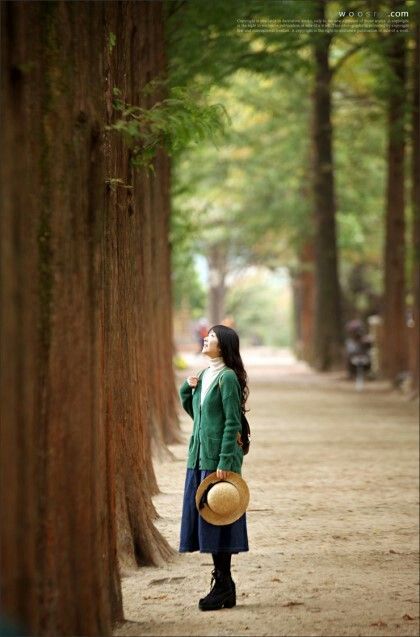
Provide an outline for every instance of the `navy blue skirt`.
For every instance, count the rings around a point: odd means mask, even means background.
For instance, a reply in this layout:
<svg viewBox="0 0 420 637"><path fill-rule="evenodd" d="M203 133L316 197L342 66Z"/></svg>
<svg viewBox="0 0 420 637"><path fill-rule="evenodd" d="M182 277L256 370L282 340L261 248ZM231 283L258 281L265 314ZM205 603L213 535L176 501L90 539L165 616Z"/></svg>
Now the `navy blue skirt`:
<svg viewBox="0 0 420 637"><path fill-rule="evenodd" d="M246 512L234 523L226 525L213 525L202 518L198 512L195 501L196 490L201 482L214 471L197 469L187 469L185 484L181 525L179 552L190 552L199 551L203 553L229 552L234 553L249 551L247 533Z"/></svg>

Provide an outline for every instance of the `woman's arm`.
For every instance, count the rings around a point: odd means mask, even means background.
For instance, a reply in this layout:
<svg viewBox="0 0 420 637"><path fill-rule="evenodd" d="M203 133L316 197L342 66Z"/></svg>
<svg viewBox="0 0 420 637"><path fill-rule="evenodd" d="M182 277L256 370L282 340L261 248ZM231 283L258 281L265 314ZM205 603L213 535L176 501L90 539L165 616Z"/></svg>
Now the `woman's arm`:
<svg viewBox="0 0 420 637"><path fill-rule="evenodd" d="M224 373L219 382L225 419L225 426L223 434L221 450L217 470L231 471L234 459L234 454L237 444L237 434L241 429L241 389L235 373L230 371Z"/></svg>
<svg viewBox="0 0 420 637"><path fill-rule="evenodd" d="M195 387L197 383L198 379L195 377L190 377L185 380L180 389L179 392L183 408L194 420L194 416L192 404L192 393L193 387Z"/></svg>

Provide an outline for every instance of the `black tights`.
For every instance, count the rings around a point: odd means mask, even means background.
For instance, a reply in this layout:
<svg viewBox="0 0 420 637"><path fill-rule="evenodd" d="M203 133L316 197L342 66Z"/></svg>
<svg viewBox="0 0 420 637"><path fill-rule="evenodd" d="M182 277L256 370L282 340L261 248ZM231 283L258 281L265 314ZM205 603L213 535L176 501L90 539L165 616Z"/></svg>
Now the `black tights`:
<svg viewBox="0 0 420 637"><path fill-rule="evenodd" d="M231 569L231 559L232 553L228 552L221 552L217 553L212 553L213 562L216 569L227 575L230 575Z"/></svg>

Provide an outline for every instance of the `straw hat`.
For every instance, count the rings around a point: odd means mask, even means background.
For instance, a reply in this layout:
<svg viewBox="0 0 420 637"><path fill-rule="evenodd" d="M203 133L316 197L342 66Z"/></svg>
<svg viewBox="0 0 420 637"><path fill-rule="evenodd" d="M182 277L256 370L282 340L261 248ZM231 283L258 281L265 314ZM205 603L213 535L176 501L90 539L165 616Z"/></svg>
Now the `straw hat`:
<svg viewBox="0 0 420 637"><path fill-rule="evenodd" d="M218 478L216 471L206 477L200 484L197 490L195 498L197 508L201 516L208 522L215 525L225 525L233 523L241 517L246 510L249 502L249 490L247 485L243 478L238 474L234 472L229 472L226 479Z"/></svg>

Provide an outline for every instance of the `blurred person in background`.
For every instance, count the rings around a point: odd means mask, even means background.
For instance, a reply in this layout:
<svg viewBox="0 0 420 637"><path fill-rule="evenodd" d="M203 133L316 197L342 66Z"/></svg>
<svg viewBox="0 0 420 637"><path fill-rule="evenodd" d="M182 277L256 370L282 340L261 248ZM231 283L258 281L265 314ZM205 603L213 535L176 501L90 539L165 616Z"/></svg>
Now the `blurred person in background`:
<svg viewBox="0 0 420 637"><path fill-rule="evenodd" d="M198 345L198 349L197 354L201 354L203 349L204 344L204 340L208 333L208 328L209 326L207 318L203 317L198 320L198 322L195 330L195 334Z"/></svg>

